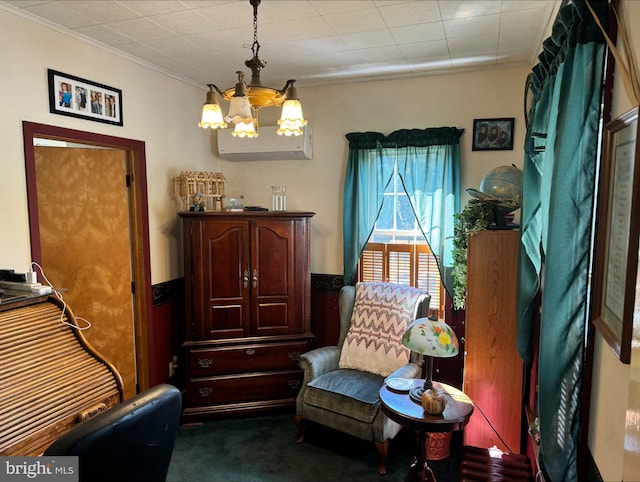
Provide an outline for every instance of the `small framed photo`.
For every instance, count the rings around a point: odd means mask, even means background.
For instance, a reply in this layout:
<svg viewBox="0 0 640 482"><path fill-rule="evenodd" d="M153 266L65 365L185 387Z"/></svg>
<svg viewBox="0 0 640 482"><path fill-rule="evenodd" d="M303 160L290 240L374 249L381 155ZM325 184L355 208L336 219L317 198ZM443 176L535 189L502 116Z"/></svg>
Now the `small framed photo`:
<svg viewBox="0 0 640 482"><path fill-rule="evenodd" d="M513 150L514 118L494 118L492 119L474 119L473 124L473 140L472 151L495 150Z"/></svg>
<svg viewBox="0 0 640 482"><path fill-rule="evenodd" d="M48 68L49 107L51 113L80 118L114 125L123 126L122 99L122 90L53 70Z"/></svg>

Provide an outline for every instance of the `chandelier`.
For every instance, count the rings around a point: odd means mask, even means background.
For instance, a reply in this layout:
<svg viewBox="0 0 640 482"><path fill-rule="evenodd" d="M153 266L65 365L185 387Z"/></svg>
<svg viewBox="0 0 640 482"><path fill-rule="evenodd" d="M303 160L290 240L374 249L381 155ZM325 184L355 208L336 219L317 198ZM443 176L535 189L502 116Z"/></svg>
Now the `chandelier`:
<svg viewBox="0 0 640 482"><path fill-rule="evenodd" d="M281 90L263 86L260 79L260 72L266 65L266 61L261 60L258 56L260 47L257 34L258 22L257 17L260 0L249 0L253 8L253 18L254 36L251 50L254 57L245 61L245 65L251 69L251 81L249 85L245 83L243 71L237 71L238 81L233 88L229 88L223 92L214 84L207 84L209 89L205 103L203 107L201 121L197 124L203 128L227 128L227 122L236 125L231 135L239 137L258 137L258 110L263 107L282 106L282 111L277 130L278 135L295 136L303 135L303 128L308 122L303 118L301 104L297 96L297 92L294 86L295 80L288 80ZM220 106L217 101L216 92L231 103L228 114L223 118Z"/></svg>

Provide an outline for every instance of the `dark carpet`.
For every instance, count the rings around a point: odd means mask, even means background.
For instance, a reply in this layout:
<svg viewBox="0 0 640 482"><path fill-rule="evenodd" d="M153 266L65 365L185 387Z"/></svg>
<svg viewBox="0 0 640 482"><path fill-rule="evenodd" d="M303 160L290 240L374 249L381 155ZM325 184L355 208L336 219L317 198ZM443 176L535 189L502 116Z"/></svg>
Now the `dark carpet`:
<svg viewBox="0 0 640 482"><path fill-rule="evenodd" d="M297 431L292 412L236 418L232 418L179 427L174 451L166 482L203 482L210 481L239 482L283 482L358 481L399 482L404 480L416 449L415 434L404 428L391 442L387 462L388 475L380 477L377 473L377 453L372 442L367 442L310 422L305 422L305 443L296 444ZM451 456L445 460L429 462L438 482L453 482L459 480L459 447L461 443L461 433L454 433L451 445Z"/></svg>

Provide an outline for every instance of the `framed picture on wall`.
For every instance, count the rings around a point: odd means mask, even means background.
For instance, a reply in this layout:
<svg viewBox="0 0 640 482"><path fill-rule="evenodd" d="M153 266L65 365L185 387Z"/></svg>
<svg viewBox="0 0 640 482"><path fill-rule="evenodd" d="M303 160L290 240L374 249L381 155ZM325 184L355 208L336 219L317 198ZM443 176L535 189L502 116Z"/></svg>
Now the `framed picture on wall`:
<svg viewBox="0 0 640 482"><path fill-rule="evenodd" d="M501 150L513 150L514 118L493 118L491 119L474 119L473 124L473 140L472 151Z"/></svg>
<svg viewBox="0 0 640 482"><path fill-rule="evenodd" d="M640 230L640 169L636 168L640 156L638 116L639 106L634 108L605 126L603 153L600 166L596 220L596 241L593 274L594 283L593 300L594 324L623 364L630 364L634 318L640 316L640 281L638 267L638 257Z"/></svg>
<svg viewBox="0 0 640 482"><path fill-rule="evenodd" d="M50 69L48 70L49 107L51 113L80 118L114 125L123 126L122 99L122 90Z"/></svg>

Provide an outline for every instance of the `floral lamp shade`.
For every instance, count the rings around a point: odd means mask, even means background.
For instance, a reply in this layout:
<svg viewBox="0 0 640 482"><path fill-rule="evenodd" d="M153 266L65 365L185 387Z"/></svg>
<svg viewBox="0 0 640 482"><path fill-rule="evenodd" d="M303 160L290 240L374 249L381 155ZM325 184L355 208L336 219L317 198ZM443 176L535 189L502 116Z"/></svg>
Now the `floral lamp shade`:
<svg viewBox="0 0 640 482"><path fill-rule="evenodd" d="M440 320L435 320L428 318L419 318L409 325L403 335L402 340L403 345L416 352L433 357L441 358L452 357L458 354L459 350L459 345L458 340L453 330L447 324Z"/></svg>
<svg viewBox="0 0 640 482"><path fill-rule="evenodd" d="M415 387L410 392L410 398L417 403L422 403L422 394L426 391L432 388L432 379L433 357L442 358L452 357L458 354L459 350L459 342L453 330L447 324L440 320L429 318L419 318L414 321L408 326L403 335L402 340L403 345L415 352L425 355L426 367L426 375L423 387Z"/></svg>

